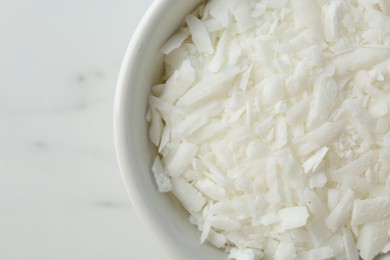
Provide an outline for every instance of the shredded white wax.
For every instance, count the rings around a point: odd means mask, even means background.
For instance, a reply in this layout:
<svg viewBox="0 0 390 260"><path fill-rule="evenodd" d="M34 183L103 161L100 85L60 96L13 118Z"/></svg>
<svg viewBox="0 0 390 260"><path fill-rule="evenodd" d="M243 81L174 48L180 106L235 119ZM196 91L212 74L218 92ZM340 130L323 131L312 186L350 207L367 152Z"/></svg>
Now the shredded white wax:
<svg viewBox="0 0 390 260"><path fill-rule="evenodd" d="M190 222L200 230L200 240L226 251L227 257L238 260L269 259L372 259L379 255L390 251L390 12L390 1L383 0L210 0L185 17L185 24L162 47L165 64L164 81L152 88L147 119L150 123L149 136L158 153L151 168L160 192L172 192L190 214Z"/></svg>

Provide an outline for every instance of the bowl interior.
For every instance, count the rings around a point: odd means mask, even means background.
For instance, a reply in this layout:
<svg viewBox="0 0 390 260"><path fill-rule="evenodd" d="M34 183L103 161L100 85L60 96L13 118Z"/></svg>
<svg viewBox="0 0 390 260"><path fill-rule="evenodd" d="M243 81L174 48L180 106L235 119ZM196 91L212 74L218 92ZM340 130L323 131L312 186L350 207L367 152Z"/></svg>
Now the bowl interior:
<svg viewBox="0 0 390 260"><path fill-rule="evenodd" d="M189 223L188 214L171 195L159 193L150 169L154 154L154 150L148 139L148 127L145 118L147 107L147 101L152 85L160 82L163 69L163 63L162 56L159 50L161 46L179 27L182 23L184 16L193 10L201 2L198 0L160 0L154 1L135 32L124 59L118 81L115 104L114 121L115 142L120 170L131 200L138 214L161 242L168 255L174 259L226 259L226 254L206 243L200 245L200 232Z"/></svg>

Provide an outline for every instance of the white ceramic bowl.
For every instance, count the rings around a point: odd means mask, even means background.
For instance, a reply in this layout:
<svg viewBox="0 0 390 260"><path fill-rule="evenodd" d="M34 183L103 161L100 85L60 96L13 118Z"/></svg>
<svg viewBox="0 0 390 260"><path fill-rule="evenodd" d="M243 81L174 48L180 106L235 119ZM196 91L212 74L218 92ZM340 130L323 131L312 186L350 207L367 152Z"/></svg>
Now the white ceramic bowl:
<svg viewBox="0 0 390 260"><path fill-rule="evenodd" d="M160 47L180 26L185 15L191 12L201 2L197 0L156 0L152 4L138 26L129 45L123 61L118 81L115 100L114 117L114 131L117 156L122 177L133 205L139 216L157 237L168 255L173 259L183 260L188 259L226 259L226 255L221 251L207 244L200 244L200 232L188 222L189 216L169 194L159 193L150 170L154 151L148 139L148 129L145 117L147 106L147 98L151 90L151 86L161 78L163 66L162 56L159 51ZM150 250L153 250L153 243Z"/></svg>

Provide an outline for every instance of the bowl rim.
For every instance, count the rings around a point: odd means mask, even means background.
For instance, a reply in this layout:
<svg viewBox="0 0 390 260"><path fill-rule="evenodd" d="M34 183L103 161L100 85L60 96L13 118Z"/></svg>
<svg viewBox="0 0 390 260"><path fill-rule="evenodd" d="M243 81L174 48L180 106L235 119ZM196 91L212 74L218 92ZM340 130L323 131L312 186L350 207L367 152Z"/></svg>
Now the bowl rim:
<svg viewBox="0 0 390 260"><path fill-rule="evenodd" d="M126 120L124 116L127 99L126 96L131 79L130 75L137 70L137 57L145 42L158 24L169 8L173 4L179 0L154 0L150 5L137 26L132 36L124 56L120 69L116 86L114 101L113 129L115 150L120 173L123 182L130 200L137 215L146 226L152 238L154 238L168 257L175 259L194 259L174 242L172 238L165 229L158 224L158 220L147 206L146 199L141 194L141 188L134 181L130 181L135 174L133 170L134 166L131 160L129 160L130 156L125 140L129 134L129 129L125 128Z"/></svg>

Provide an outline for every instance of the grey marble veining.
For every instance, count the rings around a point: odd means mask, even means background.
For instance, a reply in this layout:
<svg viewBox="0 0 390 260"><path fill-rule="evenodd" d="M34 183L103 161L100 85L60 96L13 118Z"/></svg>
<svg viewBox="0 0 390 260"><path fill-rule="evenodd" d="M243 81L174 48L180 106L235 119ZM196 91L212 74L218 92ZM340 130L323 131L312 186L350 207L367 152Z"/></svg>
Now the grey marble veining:
<svg viewBox="0 0 390 260"><path fill-rule="evenodd" d="M168 259L156 245L151 242L154 238L136 215L128 199L118 171L113 145L112 126L112 110L115 86L120 64L132 32L151 1L88 1L0 0L0 179L0 259L162 259Z"/></svg>

